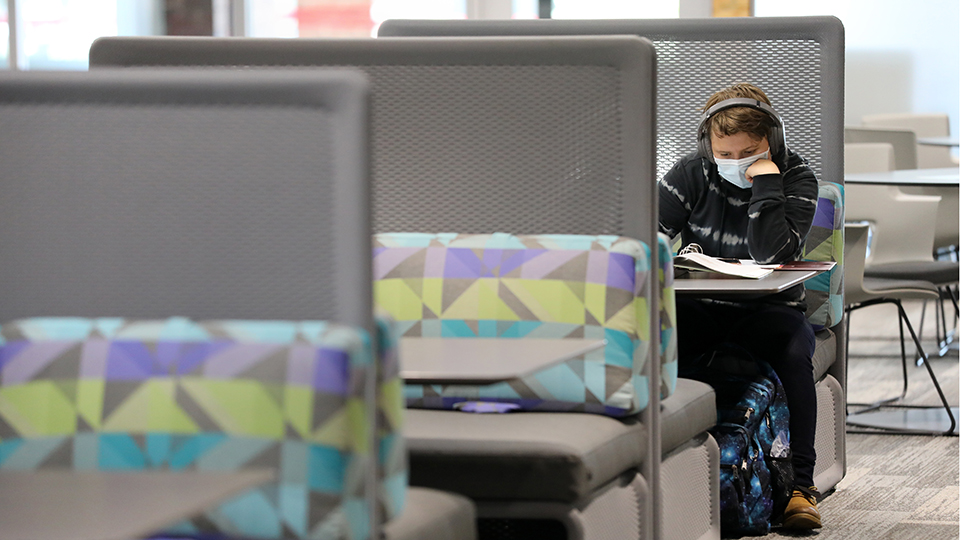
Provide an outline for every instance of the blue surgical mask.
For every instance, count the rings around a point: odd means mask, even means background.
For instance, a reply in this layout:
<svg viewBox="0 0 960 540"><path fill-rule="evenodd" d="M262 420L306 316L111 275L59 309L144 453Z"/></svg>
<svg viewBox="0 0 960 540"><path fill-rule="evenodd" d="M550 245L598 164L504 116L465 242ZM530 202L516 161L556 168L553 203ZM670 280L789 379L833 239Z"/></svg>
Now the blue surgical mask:
<svg viewBox="0 0 960 540"><path fill-rule="evenodd" d="M752 189L752 183L746 179L746 170L754 163L760 159L769 159L769 149L768 151L741 159L725 159L715 158L719 175L724 179L736 186L743 189Z"/></svg>

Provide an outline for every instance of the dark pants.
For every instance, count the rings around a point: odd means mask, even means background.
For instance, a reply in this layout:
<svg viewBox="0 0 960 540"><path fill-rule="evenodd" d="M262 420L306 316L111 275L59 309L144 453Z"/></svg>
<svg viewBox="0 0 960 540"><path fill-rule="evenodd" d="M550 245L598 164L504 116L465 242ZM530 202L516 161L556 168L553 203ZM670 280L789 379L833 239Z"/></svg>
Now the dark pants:
<svg viewBox="0 0 960 540"><path fill-rule="evenodd" d="M791 446L797 486L813 486L813 474L816 457L814 445L817 409L815 382L813 378L812 358L815 348L815 339L813 329L802 312L790 307L772 305L751 309L725 305L707 304L689 299L677 298L677 313L678 359L681 369L704 353L711 351L718 343L729 342L739 345L756 357L770 364L781 380L787 397L790 420Z"/></svg>

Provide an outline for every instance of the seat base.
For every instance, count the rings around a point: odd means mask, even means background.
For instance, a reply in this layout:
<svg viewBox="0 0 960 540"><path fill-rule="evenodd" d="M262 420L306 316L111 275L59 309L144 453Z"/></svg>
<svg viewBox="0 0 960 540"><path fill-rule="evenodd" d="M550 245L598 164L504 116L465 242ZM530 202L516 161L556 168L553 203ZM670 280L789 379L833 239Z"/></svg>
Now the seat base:
<svg viewBox="0 0 960 540"><path fill-rule="evenodd" d="M637 418L619 419L584 413L538 413L478 414L441 410L407 409L404 433L410 456L410 484L459 493L478 501L523 500L577 504L626 471L639 470L645 458L647 431Z"/></svg>
<svg viewBox="0 0 960 540"><path fill-rule="evenodd" d="M407 491L404 512L383 526L384 540L473 540L477 538L475 505L467 498L456 494L425 488L410 487Z"/></svg>
<svg viewBox="0 0 960 540"><path fill-rule="evenodd" d="M479 528L485 540L503 540L527 536L541 540L605 540L610 538L648 540L643 527L649 520L649 494L646 482L639 474L629 473L601 489L588 501L577 506L553 503L540 503L525 501L478 501ZM661 468L663 492L663 508L662 530L664 540L718 540L720 536L719 485L719 448L709 433L703 433L664 456Z"/></svg>
<svg viewBox="0 0 960 540"><path fill-rule="evenodd" d="M817 459L814 474L814 483L823 494L832 490L845 474L845 401L842 388L834 376L827 374L816 384L817 406L817 428L815 440L815 448Z"/></svg>
<svg viewBox="0 0 960 540"><path fill-rule="evenodd" d="M629 472L593 493L590 499L577 505L527 501L477 501L480 528L484 540L507 540L519 537L521 531L531 531L529 537L541 540L603 540L612 538L628 540L648 540L642 529L650 519L650 498L648 484L639 473Z"/></svg>
<svg viewBox="0 0 960 540"><path fill-rule="evenodd" d="M720 538L719 447L711 435L704 433L664 456L661 467L662 505L662 531L664 540L711 540Z"/></svg>

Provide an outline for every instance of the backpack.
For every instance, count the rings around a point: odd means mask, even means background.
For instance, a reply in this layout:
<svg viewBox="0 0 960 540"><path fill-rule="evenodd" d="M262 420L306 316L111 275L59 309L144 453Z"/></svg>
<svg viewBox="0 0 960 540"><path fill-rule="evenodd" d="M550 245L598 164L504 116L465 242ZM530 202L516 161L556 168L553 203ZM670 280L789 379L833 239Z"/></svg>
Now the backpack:
<svg viewBox="0 0 960 540"><path fill-rule="evenodd" d="M701 357L691 366L684 369L682 376L707 383L715 389L717 408L717 425L709 430L720 448L720 488L721 532L722 536L761 535L769 533L771 524L781 517L793 491L794 479L789 438L789 414L784 390L775 372L767 363L755 359L745 350L734 345L726 344Z"/></svg>

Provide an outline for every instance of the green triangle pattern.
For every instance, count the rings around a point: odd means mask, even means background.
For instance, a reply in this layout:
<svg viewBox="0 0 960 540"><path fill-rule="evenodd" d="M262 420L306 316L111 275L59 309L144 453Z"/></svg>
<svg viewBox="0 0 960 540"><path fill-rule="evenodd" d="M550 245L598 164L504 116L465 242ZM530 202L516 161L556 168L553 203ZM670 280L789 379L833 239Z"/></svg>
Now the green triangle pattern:
<svg viewBox="0 0 960 540"><path fill-rule="evenodd" d="M433 388L411 385L403 389L409 407L452 409L465 400L508 402L529 410L578 410L618 416L637 413L647 405L647 390L640 380L640 369L648 356L649 342L650 248L637 240L619 236L551 235L382 233L374 236L375 305L396 320L404 335L429 337L542 338L588 337L608 339L608 346L547 370L518 380L483 386L461 385ZM676 380L669 381L662 394L670 395ZM603 369L583 369L585 362Z"/></svg>
<svg viewBox="0 0 960 540"><path fill-rule="evenodd" d="M357 505L366 498L367 456L372 448L389 448L379 485L406 479L406 461L395 457L404 450L400 431L403 405L393 325L388 319L378 320L380 358L372 362L369 337L356 329L320 321L192 321L181 318L140 321L119 319L43 318L18 321L0 327L0 470L27 470L46 467L132 471L150 469L189 470L229 470L264 466L278 469L278 481L244 493L191 520L172 527L171 531L207 531L235 537L301 536L334 526L359 539L368 526L366 510ZM364 409L376 403L384 420L375 447L368 444ZM390 519L403 508L404 489L376 488ZM378 377L381 397L365 395L363 380Z"/></svg>

